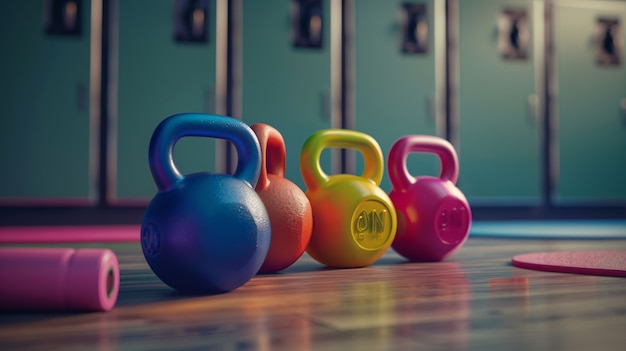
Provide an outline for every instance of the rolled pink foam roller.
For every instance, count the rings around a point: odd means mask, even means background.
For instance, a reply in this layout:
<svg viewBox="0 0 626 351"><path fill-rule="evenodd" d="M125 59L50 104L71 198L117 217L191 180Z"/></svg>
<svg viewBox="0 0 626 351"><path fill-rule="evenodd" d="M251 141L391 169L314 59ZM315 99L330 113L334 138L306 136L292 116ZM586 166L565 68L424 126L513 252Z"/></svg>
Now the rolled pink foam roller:
<svg viewBox="0 0 626 351"><path fill-rule="evenodd" d="M82 249L60 248L0 248L0 310L31 310L108 311L113 308L117 300L119 289L119 266L117 258L111 250L87 248Z"/></svg>

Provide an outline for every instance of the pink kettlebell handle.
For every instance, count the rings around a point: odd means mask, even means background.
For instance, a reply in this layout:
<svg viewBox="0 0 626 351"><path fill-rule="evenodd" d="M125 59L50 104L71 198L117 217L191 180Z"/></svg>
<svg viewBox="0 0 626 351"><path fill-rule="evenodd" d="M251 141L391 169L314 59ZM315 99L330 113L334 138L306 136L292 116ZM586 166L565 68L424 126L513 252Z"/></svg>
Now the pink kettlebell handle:
<svg viewBox="0 0 626 351"><path fill-rule="evenodd" d="M435 136L423 135L408 135L397 140L390 149L388 162L387 166L391 183L394 189L408 189L417 179L409 173L406 164L408 155L415 152L432 153L437 154L441 163L441 171L439 177L443 180L448 180L456 184L458 177L458 158L453 146L446 140Z"/></svg>

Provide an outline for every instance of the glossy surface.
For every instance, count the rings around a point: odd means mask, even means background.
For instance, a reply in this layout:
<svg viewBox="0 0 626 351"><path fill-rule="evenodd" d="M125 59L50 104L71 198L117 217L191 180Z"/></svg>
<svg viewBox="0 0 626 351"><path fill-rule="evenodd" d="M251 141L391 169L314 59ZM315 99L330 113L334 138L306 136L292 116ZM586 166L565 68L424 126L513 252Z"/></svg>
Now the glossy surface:
<svg viewBox="0 0 626 351"><path fill-rule="evenodd" d="M626 318L626 281L622 278L578 275L527 270L510 266L511 258L517 254L556 250L588 250L626 247L626 241L581 241L482 239L470 237L465 246L448 261L432 263L409 263L391 250L373 265L358 269L328 269L306 255L281 274L255 276L244 286L230 293L203 297L190 297L177 294L154 276L144 261L138 244L108 245L120 259L121 278L120 295L115 309L107 313L73 314L0 314L0 349L54 350L84 349L105 350L129 349L140 350L182 350L213 349L242 350L412 350L419 349L476 350L623 350L626 339L623 329Z"/></svg>
<svg viewBox="0 0 626 351"><path fill-rule="evenodd" d="M393 187L389 195L398 213L398 224L397 233L392 246L400 254L413 261L438 261L450 256L462 246L469 234L472 218L471 209L463 193L455 186L459 173L458 158L452 145L444 139L427 135L408 135L399 139L393 144L388 157L388 165L389 178ZM436 177L418 174L414 176L407 170L407 159L410 153L424 153L437 155L441 165L440 175Z"/></svg>
<svg viewBox="0 0 626 351"><path fill-rule="evenodd" d="M259 144L253 131L242 122L232 118L205 114L181 114L171 116L161 122L155 131L151 140L149 158L152 175L159 190L147 208L142 221L141 242L144 255L151 268L165 283L182 292L198 294L209 294L230 291L244 284L257 273L268 252L271 236L270 222L265 206L253 188L257 184L261 163L261 156ZM177 170L173 157L173 149L179 139L188 136L212 137L226 139L234 144L238 157L238 165L233 175L202 172L184 175Z"/></svg>
<svg viewBox="0 0 626 351"><path fill-rule="evenodd" d="M397 222L396 211L387 195L379 186L384 170L384 163L381 149L375 139L365 133L342 129L328 129L318 131L309 137L302 148L300 166L303 178L307 187L306 196L310 201L313 212L313 231L307 251L314 259L328 266L346 268L363 267L375 262L390 246L395 236ZM364 169L361 175L343 174L328 175L320 166L320 155L325 148L341 148L357 150L361 153L365 162Z"/></svg>

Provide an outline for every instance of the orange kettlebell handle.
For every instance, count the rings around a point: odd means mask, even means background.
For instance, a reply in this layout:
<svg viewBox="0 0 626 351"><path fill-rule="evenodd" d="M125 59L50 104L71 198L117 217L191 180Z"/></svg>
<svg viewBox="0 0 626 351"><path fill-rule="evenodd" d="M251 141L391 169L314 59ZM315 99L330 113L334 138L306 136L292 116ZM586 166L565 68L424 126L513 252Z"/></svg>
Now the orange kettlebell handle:
<svg viewBox="0 0 626 351"><path fill-rule="evenodd" d="M268 174L274 174L281 177L285 177L286 157L286 149L284 140L280 132L271 126L263 123L256 123L251 126L259 141L261 152L261 168L259 178L255 190L260 191L268 187L270 183L268 178Z"/></svg>
<svg viewBox="0 0 626 351"><path fill-rule="evenodd" d="M323 171L319 162L322 150L326 148L341 148L358 150L362 154L364 161L364 169L361 177L372 181L379 186L383 176L384 168L384 161L382 152L380 146L374 138L364 133L345 129L324 129L316 132L309 137L305 143L302 150L300 160L300 166L303 179L308 189L312 190L329 181L329 176Z"/></svg>

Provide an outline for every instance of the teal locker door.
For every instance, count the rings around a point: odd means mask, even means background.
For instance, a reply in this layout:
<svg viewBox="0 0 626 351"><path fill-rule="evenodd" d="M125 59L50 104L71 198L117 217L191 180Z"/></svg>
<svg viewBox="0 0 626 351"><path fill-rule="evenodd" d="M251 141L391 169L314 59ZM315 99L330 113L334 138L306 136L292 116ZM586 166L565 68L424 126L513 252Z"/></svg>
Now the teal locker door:
<svg viewBox="0 0 626 351"><path fill-rule="evenodd" d="M323 1L322 30L323 39L321 48L297 48L292 46L290 9L291 0L269 1L243 0L242 42L242 120L249 124L260 122L271 125L281 133L285 141L287 154L286 163L286 177L304 190L306 188L302 179L299 164L300 153L305 140L317 130L330 128L331 124L329 113L327 109L330 99L330 20L329 1ZM329 151L324 150L321 165L325 172L331 173Z"/></svg>
<svg viewBox="0 0 626 351"><path fill-rule="evenodd" d="M81 1L79 8L69 5L68 16L75 14L80 17L81 33L77 35L46 34L44 1L11 1L3 3L0 13L0 101L3 110L0 120L0 202L11 205L20 204L90 204L95 198L91 162L98 163L92 156L90 138L90 129L97 126L97 121L90 121L90 69L91 1Z"/></svg>
<svg viewBox="0 0 626 351"><path fill-rule="evenodd" d="M403 10L404 0L390 1L366 0L354 1L355 42L355 129L368 134L375 138L381 146L386 162L389 150L394 142L401 137L410 134L424 134L437 135L435 100L435 70L434 13L433 1L418 1L410 4L424 5L425 18L420 18L422 26L426 26L427 40L419 52L411 53L403 52L402 28L401 18L407 14ZM438 175L438 159L431 155L410 154L407 164L412 175ZM386 191L390 191L391 187L386 171L380 187ZM362 172L362 157L357 155L357 173Z"/></svg>
<svg viewBox="0 0 626 351"><path fill-rule="evenodd" d="M541 198L540 120L534 110L536 106L531 105L536 89L536 64L535 35L534 31L542 27L542 16L534 17L534 6L543 6L542 2L508 0L504 1L483 0L459 1L459 154L461 171L458 184L472 203L507 204L538 204ZM512 44L512 33L515 38L516 48ZM525 13L525 19L517 17Z"/></svg>
<svg viewBox="0 0 626 351"><path fill-rule="evenodd" d="M559 160L559 174L556 191L556 201L560 203L585 203L596 202L625 204L626 198L626 50L624 43L626 36L626 2L580 1L570 5L566 2L558 2L555 7L556 32L555 45L558 74L558 97L557 101ZM606 51L611 51L617 60L612 60Z"/></svg>
<svg viewBox="0 0 626 351"><path fill-rule="evenodd" d="M157 191L150 173L148 162L148 147L153 131L160 121L172 114L194 112L214 112L215 78L215 1L208 1L208 13L204 15L207 21L207 42L182 42L175 40L175 1L171 0L153 1L118 1L119 35L117 144L113 203L147 202ZM187 137L182 139L175 145L174 162L183 175L198 171L215 171L215 139Z"/></svg>

